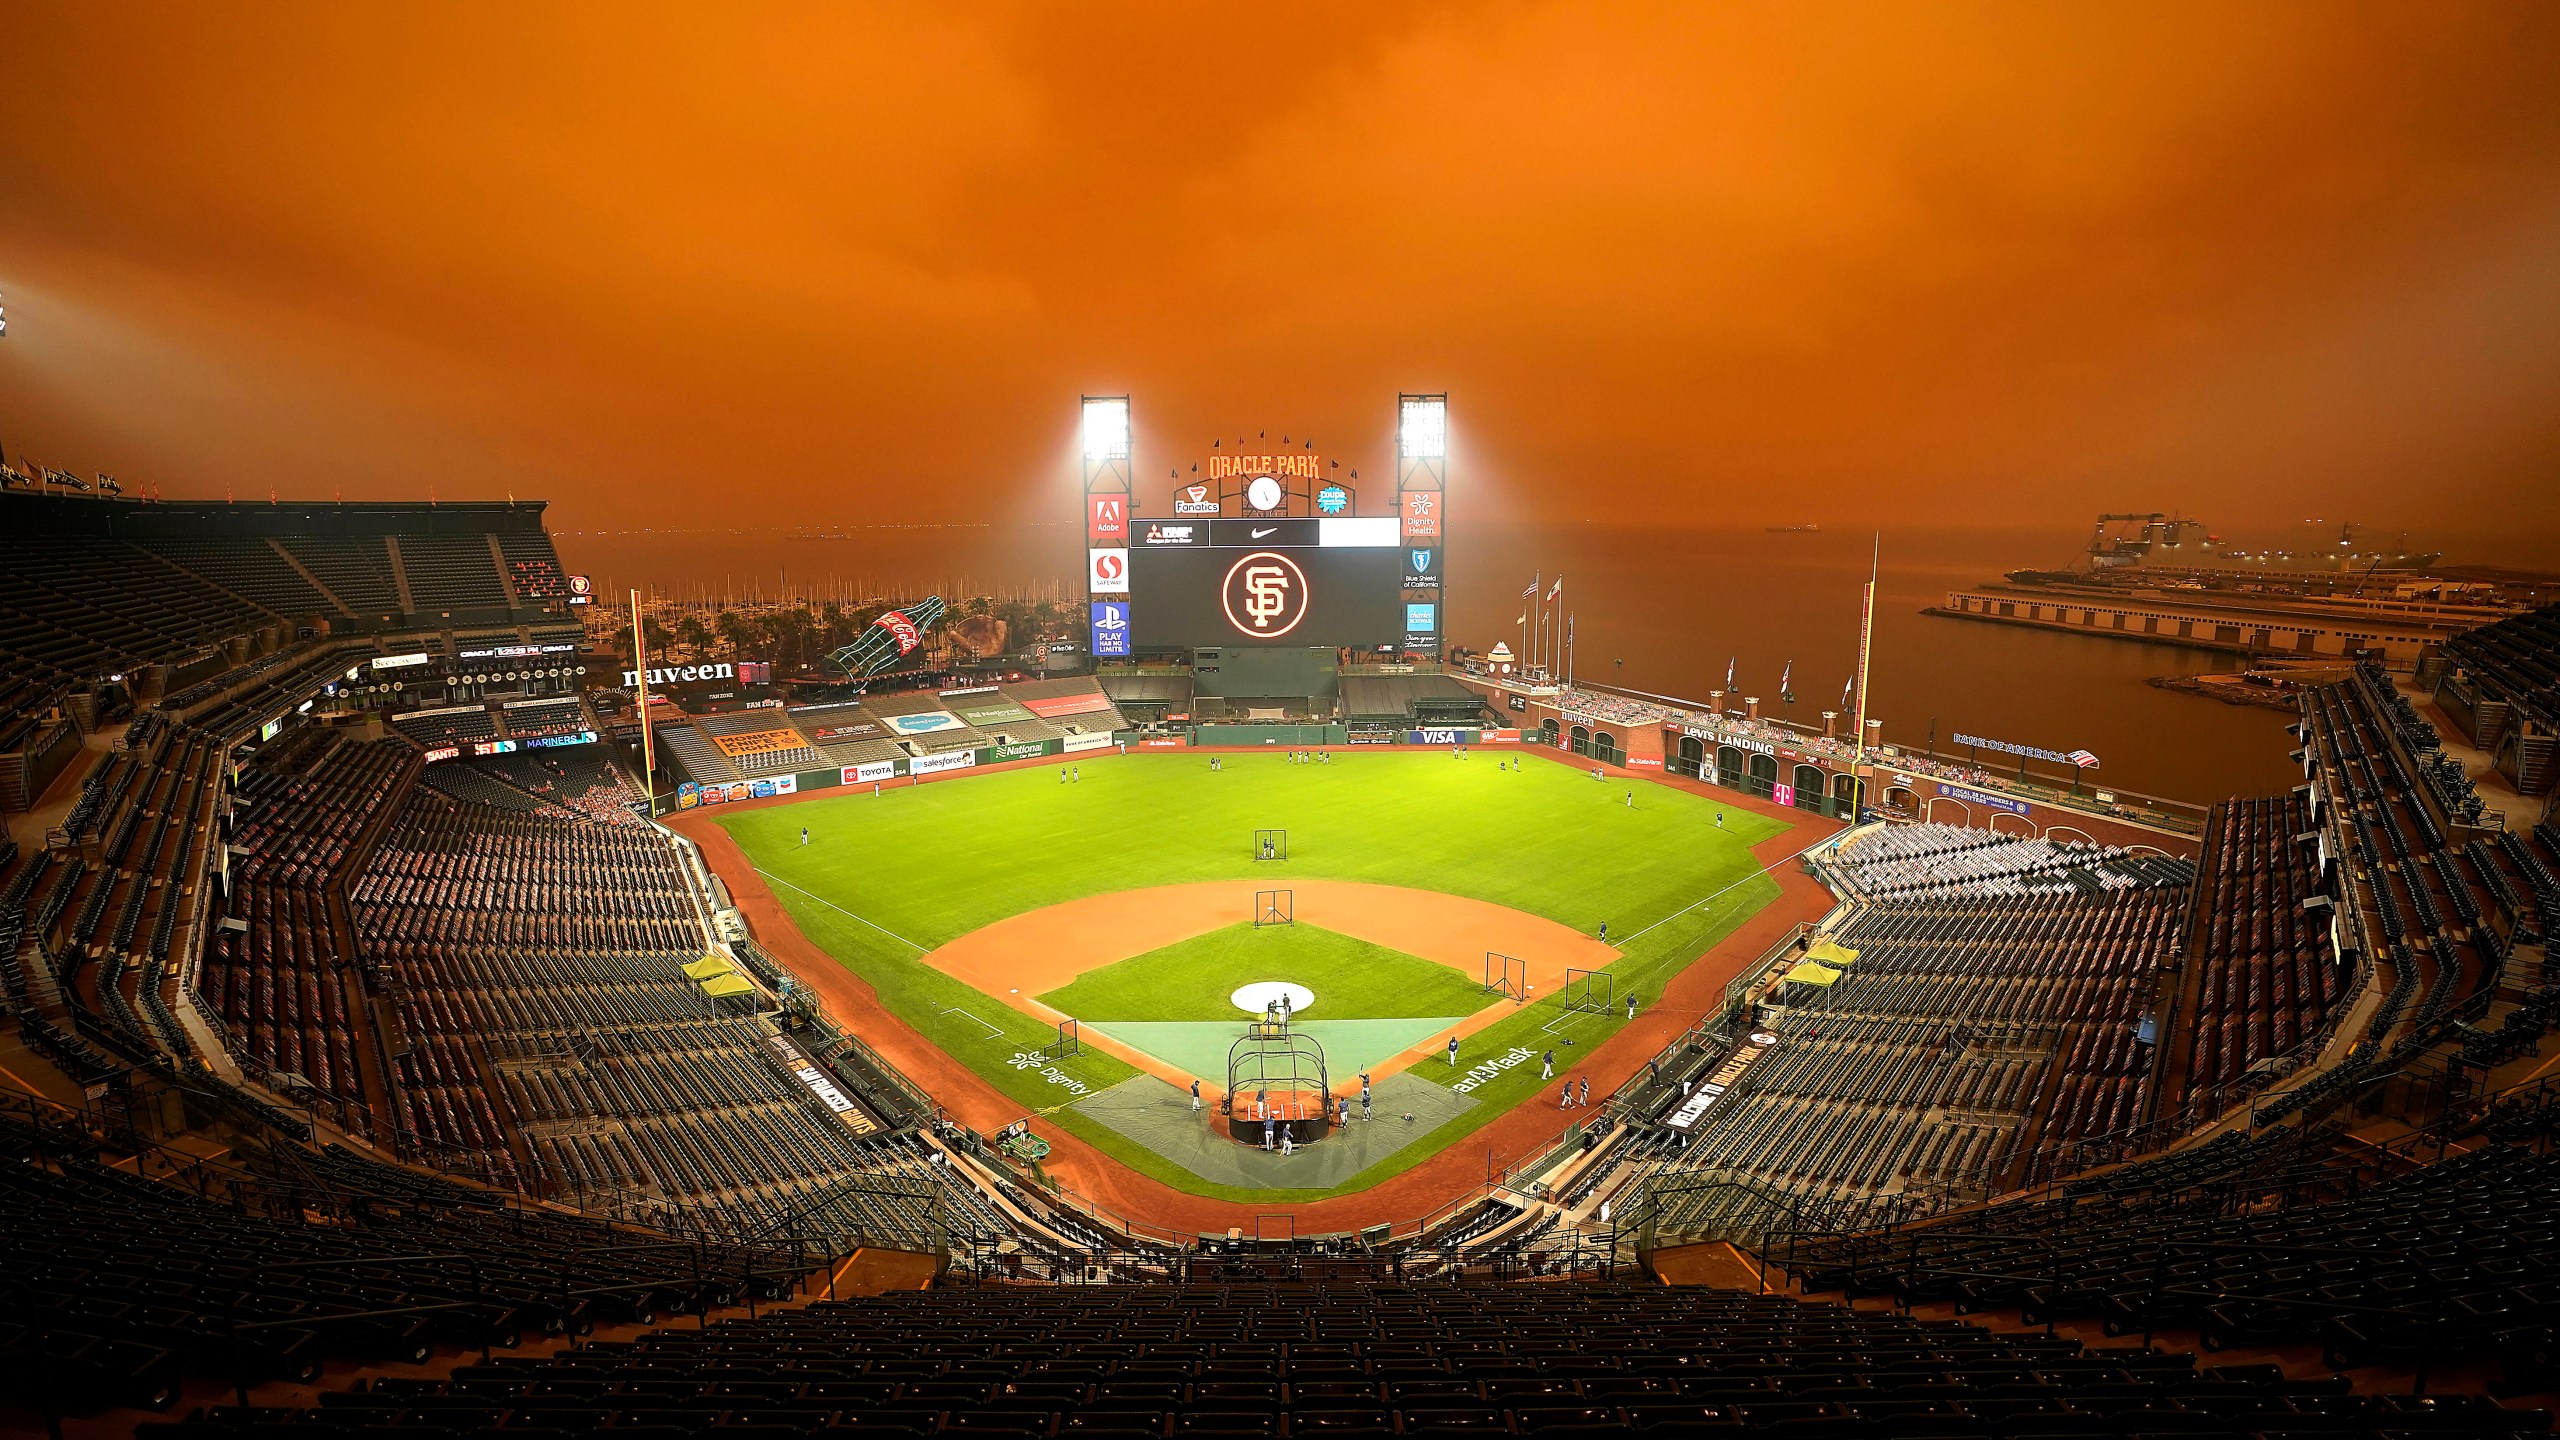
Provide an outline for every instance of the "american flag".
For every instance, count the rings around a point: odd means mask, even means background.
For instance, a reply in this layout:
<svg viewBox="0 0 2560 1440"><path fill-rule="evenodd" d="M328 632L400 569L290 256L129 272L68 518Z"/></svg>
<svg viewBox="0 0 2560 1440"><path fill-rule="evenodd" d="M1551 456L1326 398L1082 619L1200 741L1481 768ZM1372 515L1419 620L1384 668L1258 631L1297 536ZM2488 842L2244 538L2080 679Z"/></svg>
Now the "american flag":
<svg viewBox="0 0 2560 1440"><path fill-rule="evenodd" d="M1542 576L1533 575L1532 585L1523 590L1521 598L1526 599L1532 599L1537 595L1542 581Z"/></svg>

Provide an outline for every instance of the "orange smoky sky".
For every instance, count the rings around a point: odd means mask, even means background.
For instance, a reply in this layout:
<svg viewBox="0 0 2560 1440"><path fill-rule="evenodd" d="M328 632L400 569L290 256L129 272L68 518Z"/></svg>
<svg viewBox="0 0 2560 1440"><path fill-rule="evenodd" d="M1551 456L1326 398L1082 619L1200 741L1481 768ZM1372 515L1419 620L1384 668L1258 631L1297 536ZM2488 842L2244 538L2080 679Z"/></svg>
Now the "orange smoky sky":
<svg viewBox="0 0 2560 1440"><path fill-rule="evenodd" d="M549 497L557 524L1066 516L1079 392L1134 394L1143 481L1264 428L1384 473L1396 390L1452 393L1456 479L1496 515L1543 520L1588 507L1673 521L2009 519L2080 524L2091 509L2186 507L2236 526L2312 515L2560 536L2560 8L2549 3L1072 5L56 5L0 5L0 440L15 455L185 496Z"/></svg>

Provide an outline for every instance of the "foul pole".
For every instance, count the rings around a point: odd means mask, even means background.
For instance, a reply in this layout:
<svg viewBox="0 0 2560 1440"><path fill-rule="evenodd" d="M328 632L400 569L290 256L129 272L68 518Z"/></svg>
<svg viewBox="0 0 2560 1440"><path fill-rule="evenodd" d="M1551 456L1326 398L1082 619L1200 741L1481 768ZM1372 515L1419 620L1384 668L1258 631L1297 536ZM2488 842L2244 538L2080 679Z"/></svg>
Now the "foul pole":
<svg viewBox="0 0 2560 1440"><path fill-rule="evenodd" d="M637 588L629 590L631 612L637 693L643 746L644 788L649 817L656 818L657 804L654 780L654 744L648 708L648 664Z"/></svg>
<svg viewBox="0 0 2560 1440"><path fill-rule="evenodd" d="M1880 556L1880 535L1879 531L1872 545L1870 578L1865 587L1857 666L1857 686L1851 792L1852 804L1851 823L1855 824L1862 811L1867 782L1866 720L1867 716L1873 616Z"/></svg>

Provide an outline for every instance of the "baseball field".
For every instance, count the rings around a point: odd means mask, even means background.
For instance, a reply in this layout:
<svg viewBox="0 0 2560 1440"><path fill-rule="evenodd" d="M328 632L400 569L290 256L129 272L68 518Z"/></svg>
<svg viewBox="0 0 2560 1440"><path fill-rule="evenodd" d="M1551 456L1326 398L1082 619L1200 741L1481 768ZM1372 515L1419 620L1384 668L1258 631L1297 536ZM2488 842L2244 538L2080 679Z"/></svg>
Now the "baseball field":
<svg viewBox="0 0 2560 1440"><path fill-rule="evenodd" d="M869 984L889 1010L1019 1104L1035 1126L1068 1130L1121 1163L1184 1191L1234 1201L1306 1201L1363 1189L1419 1163L1526 1100L1555 1104L1545 1056L1564 1074L1689 964L1778 894L1749 850L1784 824L1690 792L1480 747L1470 753L1338 750L1326 763L1295 763L1284 753L1189 752L1112 755L830 796L718 816L806 937ZM1390 1113L1284 1161L1216 1137L1180 1103L1196 1078L1212 1104L1226 1081L1225 1055L1276 985L1291 987L1294 1025L1323 1044L1334 1092L1356 1094L1366 1072ZM1265 860L1259 835L1282 831ZM1058 1045L1066 1018L1080 1043Z"/></svg>

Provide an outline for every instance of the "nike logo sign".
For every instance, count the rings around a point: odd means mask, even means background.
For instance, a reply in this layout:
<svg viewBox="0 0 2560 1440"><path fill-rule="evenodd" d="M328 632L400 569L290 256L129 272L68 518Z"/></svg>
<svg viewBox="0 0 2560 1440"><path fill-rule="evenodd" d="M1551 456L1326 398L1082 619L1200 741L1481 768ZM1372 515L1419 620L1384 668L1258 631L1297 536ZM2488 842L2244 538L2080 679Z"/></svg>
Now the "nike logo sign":
<svg viewBox="0 0 2560 1440"><path fill-rule="evenodd" d="M1250 532L1250 538L1257 539L1265 538L1276 533L1276 527L1271 528L1255 529Z"/></svg>

